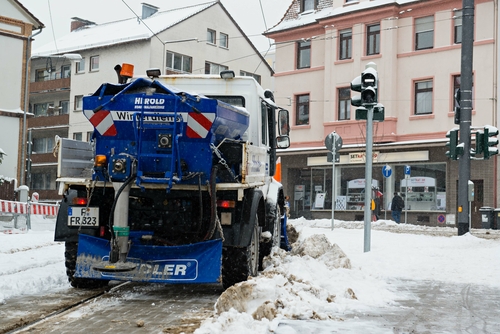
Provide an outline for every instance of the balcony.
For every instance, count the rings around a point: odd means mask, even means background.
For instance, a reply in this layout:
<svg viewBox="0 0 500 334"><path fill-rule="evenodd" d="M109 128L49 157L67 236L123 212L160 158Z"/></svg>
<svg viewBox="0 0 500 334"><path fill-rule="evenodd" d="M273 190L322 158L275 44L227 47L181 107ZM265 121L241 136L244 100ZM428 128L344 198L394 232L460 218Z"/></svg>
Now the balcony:
<svg viewBox="0 0 500 334"><path fill-rule="evenodd" d="M30 94L37 93L45 93L65 91L69 93L70 89L71 79L69 76L68 78L64 78L44 81L32 82L30 84Z"/></svg>
<svg viewBox="0 0 500 334"><path fill-rule="evenodd" d="M51 114L46 115L48 116L30 117L28 120L28 124L27 122L29 128L39 128L59 126L65 126L63 125L69 126L69 114L58 115L56 114L53 115Z"/></svg>

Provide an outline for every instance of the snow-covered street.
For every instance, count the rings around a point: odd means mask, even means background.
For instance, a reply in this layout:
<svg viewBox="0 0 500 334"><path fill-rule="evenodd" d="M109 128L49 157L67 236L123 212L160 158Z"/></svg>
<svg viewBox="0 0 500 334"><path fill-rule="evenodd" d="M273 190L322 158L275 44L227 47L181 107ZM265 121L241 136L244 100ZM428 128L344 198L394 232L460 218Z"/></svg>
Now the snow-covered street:
<svg viewBox="0 0 500 334"><path fill-rule="evenodd" d="M459 304L459 309L480 317L482 307L498 309L500 302L500 230L472 230L472 234L457 236L456 229L449 227L427 227L401 224L381 220L372 224L370 252L364 252L363 222L351 222L335 221L335 227L332 231L330 220L307 220L300 218L289 221L299 236L291 252L276 250L271 258L267 260L265 270L257 277L226 290L215 304L213 315L204 321L196 333L332 333L340 330L356 334L363 325L373 333L393 332L392 327L405 328L401 320L401 315L415 314L426 309L432 315L448 316L447 323L459 315L451 308L446 308L447 303ZM8 307L9 299L19 296L68 288L64 265L64 244L53 242L54 221L38 216L32 222L32 231L16 234L0 234L0 302ZM492 319L483 314L484 321L480 324L488 333ZM484 293L483 306L473 302ZM473 235L486 233L492 239L484 239ZM474 329L464 318L460 318L464 325ZM465 309L459 303L467 303ZM440 295L448 296L442 301Z"/></svg>

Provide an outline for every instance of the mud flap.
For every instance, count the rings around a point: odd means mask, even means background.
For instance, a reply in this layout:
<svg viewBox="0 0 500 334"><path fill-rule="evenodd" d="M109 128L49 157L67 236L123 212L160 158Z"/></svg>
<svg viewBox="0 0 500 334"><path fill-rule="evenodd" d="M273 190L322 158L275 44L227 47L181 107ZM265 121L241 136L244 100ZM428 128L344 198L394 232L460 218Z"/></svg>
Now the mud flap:
<svg viewBox="0 0 500 334"><path fill-rule="evenodd" d="M94 279L161 283L216 283L221 282L222 250L222 240L219 239L181 246L156 246L132 244L126 261L138 264L134 270L123 272L102 272L93 268L109 261L110 241L83 234L79 235L75 277Z"/></svg>

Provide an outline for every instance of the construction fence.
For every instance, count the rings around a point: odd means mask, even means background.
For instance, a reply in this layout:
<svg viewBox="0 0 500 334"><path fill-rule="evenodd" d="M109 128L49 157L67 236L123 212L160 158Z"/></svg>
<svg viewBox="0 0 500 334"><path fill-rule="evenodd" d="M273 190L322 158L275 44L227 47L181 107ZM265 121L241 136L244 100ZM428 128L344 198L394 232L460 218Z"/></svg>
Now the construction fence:
<svg viewBox="0 0 500 334"><path fill-rule="evenodd" d="M26 232L31 228L30 215L40 215L53 217L57 216L59 205L55 204L49 204L27 201L29 202L18 202L14 201L0 200L0 233L7 233Z"/></svg>

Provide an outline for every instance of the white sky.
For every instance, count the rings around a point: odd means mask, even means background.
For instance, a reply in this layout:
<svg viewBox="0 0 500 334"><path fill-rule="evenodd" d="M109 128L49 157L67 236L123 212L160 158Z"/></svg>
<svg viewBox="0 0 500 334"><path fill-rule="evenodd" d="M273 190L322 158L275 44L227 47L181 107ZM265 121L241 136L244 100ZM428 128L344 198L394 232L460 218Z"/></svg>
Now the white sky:
<svg viewBox="0 0 500 334"><path fill-rule="evenodd" d="M115 21L127 18L135 17L129 7L138 15L141 16L143 2L159 7L159 11L202 3L211 2L207 0L185 0L181 1L165 0L87 0L83 1L57 0L19 0L27 9L46 26L40 35L36 36L33 45L34 49L70 33L71 17L77 17L94 22L98 24ZM284 15L292 0L222 0L221 2L233 18L252 41L259 51L266 51L269 47L269 40L261 35L266 29L266 24L269 29L279 22Z"/></svg>
<svg viewBox="0 0 500 334"><path fill-rule="evenodd" d="M331 220L306 220L301 218L289 221L299 233L299 240L304 250L302 253L280 251L274 254L263 272L257 277L238 285L237 291L247 291L233 304L234 298L220 297L217 306L225 310L205 321L195 334L237 333L241 334L270 333L299 333L283 325L298 317L308 328L308 333L331 333L333 327L349 332L388 333L387 323L369 322L360 318L345 318L346 314L364 314L378 310L393 312L405 310L398 301L416 298L407 289L408 283L443 282L448 285L465 284L500 289L500 239L492 240L481 239L470 234L458 237L456 227L429 227L404 224L397 225L389 220L380 220L372 224L370 252L364 252L364 237L363 222L353 222L335 221L335 229L331 231ZM64 267L64 244L53 242L54 220L45 219L41 216L32 216L32 229L28 233L4 234L0 225L0 303L8 303L8 299L24 294L30 294L62 288L69 288ZM274 319L255 320L251 315L264 305L273 305L279 300L280 306ZM434 236L407 233L411 230L432 233L443 231L453 231L453 237ZM71 313L69 317L82 317L87 311L85 307ZM386 232L375 229L385 226L403 233ZM490 230L491 234L500 235L500 230ZM350 268L339 266L350 261ZM349 289L355 294L356 299L352 298Z"/></svg>

